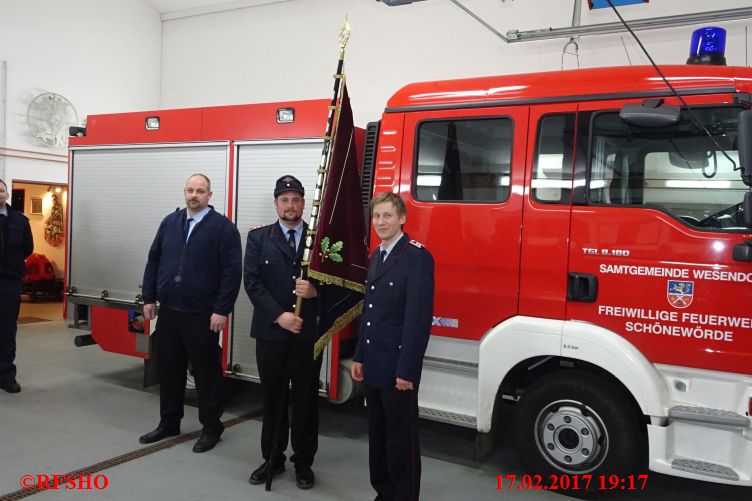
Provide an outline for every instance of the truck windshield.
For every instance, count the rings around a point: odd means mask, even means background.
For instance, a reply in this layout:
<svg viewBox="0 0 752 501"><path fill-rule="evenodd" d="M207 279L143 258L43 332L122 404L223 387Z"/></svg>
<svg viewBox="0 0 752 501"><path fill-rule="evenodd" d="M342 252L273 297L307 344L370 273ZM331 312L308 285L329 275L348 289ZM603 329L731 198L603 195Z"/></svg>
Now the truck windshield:
<svg viewBox="0 0 752 501"><path fill-rule="evenodd" d="M737 129L739 114L743 108L738 106L696 107L693 112L711 133L723 152L691 118L684 109L678 123L667 127L650 128L627 124L620 119L618 112L603 112L594 116L592 124L592 141L588 187L590 201L598 204L658 207L691 227L733 231L744 230L741 201L747 190L740 177L737 147Z"/></svg>

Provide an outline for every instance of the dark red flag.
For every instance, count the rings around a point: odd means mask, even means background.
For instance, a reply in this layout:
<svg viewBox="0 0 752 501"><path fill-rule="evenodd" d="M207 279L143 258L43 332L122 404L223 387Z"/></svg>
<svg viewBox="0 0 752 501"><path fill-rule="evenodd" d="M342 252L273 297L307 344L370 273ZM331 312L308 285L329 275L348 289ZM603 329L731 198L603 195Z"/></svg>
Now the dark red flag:
<svg viewBox="0 0 752 501"><path fill-rule="evenodd" d="M315 356L319 355L332 336L344 328L362 312L363 290L368 268L368 246L360 190L360 177L352 112L346 86L342 93L338 123L333 140L333 148L321 201L316 235L313 243L308 275L324 284L332 284L320 288L319 300L320 306L319 327L324 333L315 346Z"/></svg>

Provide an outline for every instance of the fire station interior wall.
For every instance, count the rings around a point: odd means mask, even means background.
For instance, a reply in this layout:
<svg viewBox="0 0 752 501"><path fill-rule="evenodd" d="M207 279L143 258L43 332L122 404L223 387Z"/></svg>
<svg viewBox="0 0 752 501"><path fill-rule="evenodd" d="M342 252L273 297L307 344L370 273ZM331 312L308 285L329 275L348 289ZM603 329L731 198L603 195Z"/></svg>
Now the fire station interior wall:
<svg viewBox="0 0 752 501"><path fill-rule="evenodd" d="M315 168L319 165L323 143L319 140L303 142L295 140L251 143L238 146L237 163L237 207L236 219L241 238L244 254L249 229L276 221L278 217L274 205L273 189L276 181L281 175L290 174L298 178L304 186L306 191L304 215L310 214L312 197L315 187ZM243 285L235 306L233 317L230 366L239 366L237 372L241 375L257 378L258 374L255 353L255 342L250 339L250 328L253 308ZM328 374L325 362L322 366L322 375ZM296 300L291 291L290 297L291 305Z"/></svg>
<svg viewBox="0 0 752 501"><path fill-rule="evenodd" d="M357 126L379 118L389 97L403 85L412 82L576 68L578 62L576 56L565 56L562 65L562 51L568 39L507 44L448 1L425 1L394 7L375 1L351 0L290 0L244 9L166 20L163 25L162 107L169 108L326 97L330 96L338 52L337 35L347 13L352 30L346 56L346 71ZM462 0L464 4L505 35L510 30L529 30L571 26L573 1L551 0ZM629 33L579 38L579 67L650 64ZM750 0L726 0L717 3L698 0L664 0L622 7L621 14L628 20L747 7ZM658 64L683 64L688 57L691 34L699 25L636 32ZM745 29L749 20L716 23L727 30L726 57L729 65L745 65ZM590 10L583 1L581 25L619 22L611 9Z"/></svg>
<svg viewBox="0 0 752 501"><path fill-rule="evenodd" d="M195 146L74 150L71 180L74 201L71 213L71 279L69 285L77 288L77 294L100 296L102 290L107 290L110 298L133 302L140 289L148 251L162 219L177 208L185 207L183 189L188 176L201 171L211 179L213 195L209 203L219 212L225 214L227 201L228 145L197 145Z"/></svg>
<svg viewBox="0 0 752 501"><path fill-rule="evenodd" d="M10 184L15 180L67 184L67 152L65 148L49 148L33 137L27 124L27 109L34 97L47 92L58 93L70 100L77 112L80 121L91 114L158 108L161 53L161 25L158 12L145 0L33 0L33 1L0 1L0 61L7 62L6 89L7 104L0 117L0 147L14 150L0 149L0 176Z"/></svg>
<svg viewBox="0 0 752 501"><path fill-rule="evenodd" d="M45 239L46 222L50 219L53 203L52 195L56 194L62 206L63 214L67 211L67 189L63 186L52 186L47 184L15 183L14 189L24 189L24 206L22 210L29 220L34 242L34 252L45 255L53 265L56 277L62 278L64 274L65 262L65 239L57 246L50 245ZM32 199L41 199L41 213L32 213ZM55 193L54 188L60 188L60 193Z"/></svg>

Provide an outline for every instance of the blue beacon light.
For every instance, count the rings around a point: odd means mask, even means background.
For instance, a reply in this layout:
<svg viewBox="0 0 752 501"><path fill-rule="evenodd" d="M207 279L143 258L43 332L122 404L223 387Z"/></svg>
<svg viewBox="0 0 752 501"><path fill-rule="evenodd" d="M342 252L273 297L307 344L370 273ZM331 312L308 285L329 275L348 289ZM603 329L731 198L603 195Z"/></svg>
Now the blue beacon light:
<svg viewBox="0 0 752 501"><path fill-rule="evenodd" d="M725 52L726 33L725 29L718 27L707 27L695 30L692 35L690 54L686 64L701 64L722 65L726 65Z"/></svg>

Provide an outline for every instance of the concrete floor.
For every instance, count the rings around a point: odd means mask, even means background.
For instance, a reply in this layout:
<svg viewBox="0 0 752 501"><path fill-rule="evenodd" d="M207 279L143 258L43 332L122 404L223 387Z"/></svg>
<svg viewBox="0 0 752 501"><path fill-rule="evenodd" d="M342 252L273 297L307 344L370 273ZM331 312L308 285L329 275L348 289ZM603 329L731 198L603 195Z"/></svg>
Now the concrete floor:
<svg viewBox="0 0 752 501"><path fill-rule="evenodd" d="M20 489L23 475L47 475L68 473L143 448L137 437L153 428L158 422L158 388L141 389L142 366L139 360L104 352L96 346L76 348L71 340L81 331L70 330L62 320L19 325L17 362L22 392L13 396L0 390L0 499L20 499L21 493L4 497ZM99 491L47 491L34 494L41 499L90 497L99 499L264 500L370 500L375 496L368 482L368 458L365 410L357 400L338 407L322 400L320 444L314 467L318 484L310 491L297 490L291 468L275 480L272 492L247 484L249 474L260 462L259 440L261 424L259 418L248 419L228 427L216 449L203 454L191 453L193 439L101 471L109 481L106 489ZM421 435L423 458L422 500L567 499L560 494L546 491L496 491L497 474L524 473L514 452L501 444L483 461L473 460L474 431L422 420ZM645 492L606 494L601 498L710 500L722 498L729 500L752 499L752 490L651 474ZM260 409L260 396L257 385L228 380L230 390L224 420L246 415ZM20 317L54 317L60 309L25 303ZM196 409L188 405L182 425L183 433L200 430Z"/></svg>

